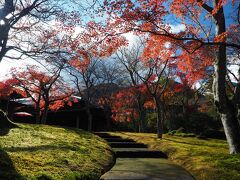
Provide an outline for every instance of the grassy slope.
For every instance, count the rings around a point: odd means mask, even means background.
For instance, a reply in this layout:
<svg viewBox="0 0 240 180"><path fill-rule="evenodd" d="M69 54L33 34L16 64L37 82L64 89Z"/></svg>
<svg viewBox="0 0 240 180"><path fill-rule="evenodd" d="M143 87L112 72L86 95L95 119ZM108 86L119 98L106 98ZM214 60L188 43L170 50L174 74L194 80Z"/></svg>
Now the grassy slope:
<svg viewBox="0 0 240 180"><path fill-rule="evenodd" d="M0 136L0 179L58 179L56 180L65 179L98 179L101 174L111 163L113 160L112 152L107 144L98 137L84 131L79 130L56 127L37 125L19 125L20 128L11 129L7 135Z"/></svg>
<svg viewBox="0 0 240 180"><path fill-rule="evenodd" d="M171 160L187 169L190 172L198 179L207 179L211 180L215 179L217 180L221 179L225 180L229 179L233 179L240 180L240 155L228 155L228 147L226 141L222 140L209 139L207 140L201 140L197 138L183 137L164 135L163 140L157 139L155 134L133 133L113 133L113 134L122 136L126 138L131 138L139 142L143 143L148 144L150 149L160 150L164 152L168 155Z"/></svg>

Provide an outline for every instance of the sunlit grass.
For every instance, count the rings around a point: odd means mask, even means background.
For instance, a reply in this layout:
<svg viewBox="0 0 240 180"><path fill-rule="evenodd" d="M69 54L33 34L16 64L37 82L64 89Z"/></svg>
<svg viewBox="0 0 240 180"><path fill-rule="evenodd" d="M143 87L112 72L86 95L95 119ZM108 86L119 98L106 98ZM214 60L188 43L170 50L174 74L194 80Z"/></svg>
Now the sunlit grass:
<svg viewBox="0 0 240 180"><path fill-rule="evenodd" d="M164 135L162 140L158 139L155 134L143 133L113 133L114 135L118 135L122 136L126 138L131 138L139 142L144 143L148 145L150 149L160 150L166 153L171 160L187 169L191 173L198 179L207 179L211 180L215 179L217 180L222 179L224 180L229 179L233 179L240 180L240 155L229 155L228 148L226 141L222 140L210 139L205 140L199 139L195 137L180 137L176 136Z"/></svg>
<svg viewBox="0 0 240 180"><path fill-rule="evenodd" d="M0 136L0 179L58 179L56 180L65 179L98 179L103 172L113 162L112 152L109 146L100 138L94 135L81 130L39 125L19 125L19 128L11 129L6 135Z"/></svg>

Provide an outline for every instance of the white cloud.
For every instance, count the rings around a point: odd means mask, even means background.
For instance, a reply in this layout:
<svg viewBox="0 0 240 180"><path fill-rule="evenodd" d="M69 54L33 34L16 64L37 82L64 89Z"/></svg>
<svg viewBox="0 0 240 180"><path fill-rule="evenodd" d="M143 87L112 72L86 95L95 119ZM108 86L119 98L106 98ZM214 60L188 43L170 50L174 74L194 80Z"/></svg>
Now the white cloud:
<svg viewBox="0 0 240 180"><path fill-rule="evenodd" d="M227 68L232 72L228 74L230 75L229 76L231 80L231 81L236 83L237 81L235 77L239 78L239 72L238 74L239 69L239 65L238 61L239 63L239 58L238 56L233 54L234 55L228 55L227 57L228 61L230 64Z"/></svg>
<svg viewBox="0 0 240 180"><path fill-rule="evenodd" d="M236 81L235 77L233 77L235 76L238 78L239 78L238 75L239 66L237 65L232 65L228 66L228 68L231 72L232 73L234 74L234 76L233 76L233 75L229 73L229 78L230 76L231 81L237 83L237 79Z"/></svg>
<svg viewBox="0 0 240 180"><path fill-rule="evenodd" d="M133 32L129 32L122 35L127 39L129 43L129 47L130 47L135 44L136 44L139 38L138 36L133 34ZM183 24L178 24L176 25L170 25L171 30L170 31L170 32L175 34L186 30L186 26ZM167 43L165 44L166 48L168 48L172 45L169 43Z"/></svg>
<svg viewBox="0 0 240 180"><path fill-rule="evenodd" d="M13 15L14 14L10 13L4 18L9 19L13 17Z"/></svg>
<svg viewBox="0 0 240 180"><path fill-rule="evenodd" d="M128 40L129 46L130 47L136 43L138 38L139 38L139 37L135 35L131 32L129 32L122 35Z"/></svg>
<svg viewBox="0 0 240 180"><path fill-rule="evenodd" d="M74 33L74 37L75 37L85 31L87 30L82 27L78 26L76 26L75 29Z"/></svg>
<svg viewBox="0 0 240 180"><path fill-rule="evenodd" d="M28 65L35 65L41 68L38 70L42 70L42 71L46 70L41 64L33 60L28 58L29 59L20 60L10 59L4 58L0 63L0 70L1 68L0 75L0 81L6 80L6 79L10 77L9 74L10 70L13 68L21 69L25 69Z"/></svg>
<svg viewBox="0 0 240 180"><path fill-rule="evenodd" d="M7 77L8 79L8 73L9 73L11 68L16 67L22 67L21 63L22 65L21 61L11 60L9 60L3 59L1 63L0 64L0 70L1 68L0 77L0 81L5 80Z"/></svg>
<svg viewBox="0 0 240 180"><path fill-rule="evenodd" d="M186 26L183 24L178 24L176 25L170 25L171 30L170 31L170 32L175 34L186 30Z"/></svg>

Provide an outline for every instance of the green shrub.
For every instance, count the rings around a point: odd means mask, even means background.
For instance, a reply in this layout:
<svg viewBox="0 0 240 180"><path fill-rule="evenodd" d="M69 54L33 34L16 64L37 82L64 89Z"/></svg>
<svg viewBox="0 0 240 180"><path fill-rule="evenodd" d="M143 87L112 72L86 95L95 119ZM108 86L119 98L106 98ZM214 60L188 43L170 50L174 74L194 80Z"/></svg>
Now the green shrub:
<svg viewBox="0 0 240 180"><path fill-rule="evenodd" d="M170 121L175 124L171 126L175 128L174 129L184 128L184 132L192 133L196 134L201 135L206 131L210 130L208 129L217 130L221 128L221 122L219 122L219 120L214 118L206 113L204 113L196 111L191 113L186 116L180 116L176 117L172 120Z"/></svg>
<svg viewBox="0 0 240 180"><path fill-rule="evenodd" d="M182 127L181 127L175 131L177 132L175 133L184 133L185 131L186 130Z"/></svg>
<svg viewBox="0 0 240 180"><path fill-rule="evenodd" d="M182 132L185 130L182 128L177 129L179 130L173 130L168 132L167 134L170 135L174 136L189 137L196 137L196 134L192 133L188 133Z"/></svg>
<svg viewBox="0 0 240 180"><path fill-rule="evenodd" d="M149 113L147 113L146 116L145 121L146 119L146 128L147 132L155 132L153 133L157 132L157 113L153 112Z"/></svg>

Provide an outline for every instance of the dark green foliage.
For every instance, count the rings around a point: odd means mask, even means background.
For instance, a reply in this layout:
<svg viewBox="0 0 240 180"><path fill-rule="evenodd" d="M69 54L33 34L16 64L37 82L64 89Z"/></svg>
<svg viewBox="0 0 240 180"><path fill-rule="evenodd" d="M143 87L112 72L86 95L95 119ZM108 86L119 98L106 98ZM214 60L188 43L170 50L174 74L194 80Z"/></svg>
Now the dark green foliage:
<svg viewBox="0 0 240 180"><path fill-rule="evenodd" d="M115 122L114 120L113 124L113 128L112 126L113 131L123 131L134 132L138 132L138 129L137 129L134 121L128 122Z"/></svg>
<svg viewBox="0 0 240 180"><path fill-rule="evenodd" d="M156 133L157 131L157 113L153 112L151 113L147 113L146 117L147 127L147 132L152 132Z"/></svg>
<svg viewBox="0 0 240 180"><path fill-rule="evenodd" d="M208 115L208 114L200 112L193 112L189 114L186 117L180 116L175 117L171 122L171 123L175 124L172 126L176 128L174 129L184 128L184 132L182 133L192 133L198 135L205 136L213 138L220 138L218 137L224 138L224 135L219 135L219 130L221 127L221 122L216 117L216 119L211 116ZM172 130L169 131L173 134L175 132ZM216 136L214 136L214 132L216 132ZM211 131L211 135L210 133Z"/></svg>
<svg viewBox="0 0 240 180"><path fill-rule="evenodd" d="M213 125L215 124L214 119L210 116L204 113L198 112L193 112L195 113L191 113L189 116L188 122L186 122L186 127L187 131L189 131L193 132L197 134L201 134L202 133L208 129L212 127L216 127Z"/></svg>

